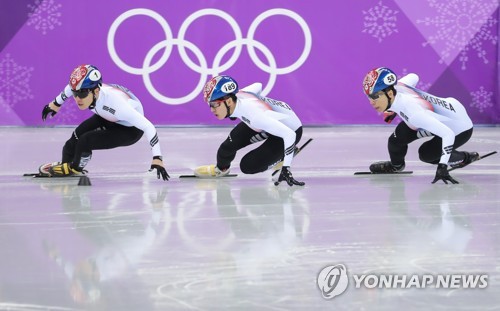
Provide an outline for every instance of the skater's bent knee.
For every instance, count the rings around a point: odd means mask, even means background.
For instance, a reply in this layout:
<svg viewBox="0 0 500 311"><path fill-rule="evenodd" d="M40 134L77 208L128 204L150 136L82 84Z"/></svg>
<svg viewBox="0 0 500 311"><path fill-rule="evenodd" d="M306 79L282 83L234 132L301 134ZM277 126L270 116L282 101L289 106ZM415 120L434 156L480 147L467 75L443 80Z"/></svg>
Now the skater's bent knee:
<svg viewBox="0 0 500 311"><path fill-rule="evenodd" d="M257 169L257 168L247 164L242 161L240 164L240 169L243 174L253 174L260 173L261 171Z"/></svg>

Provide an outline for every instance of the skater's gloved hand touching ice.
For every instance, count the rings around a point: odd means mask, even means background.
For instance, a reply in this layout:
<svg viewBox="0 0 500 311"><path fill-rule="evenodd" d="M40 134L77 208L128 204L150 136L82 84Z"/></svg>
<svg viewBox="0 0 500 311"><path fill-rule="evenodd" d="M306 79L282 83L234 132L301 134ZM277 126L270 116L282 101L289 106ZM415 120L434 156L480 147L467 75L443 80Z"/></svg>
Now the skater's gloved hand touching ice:
<svg viewBox="0 0 500 311"><path fill-rule="evenodd" d="M440 163L437 168L435 178L432 183L433 184L440 180L442 180L447 185L449 180L452 184L458 184L459 182L454 179L449 175L448 168L446 164L442 164Z"/></svg>
<svg viewBox="0 0 500 311"><path fill-rule="evenodd" d="M297 185L300 186L304 186L305 184L304 182L300 182L294 179L291 172L289 167L287 166L283 166L281 170L280 177L279 175L278 181L275 182L276 187L281 181L285 181L287 182L289 186Z"/></svg>
<svg viewBox="0 0 500 311"><path fill-rule="evenodd" d="M167 181L170 177L163 165L162 158L159 156L155 156L153 159L150 169L150 172L156 169L157 173L157 177L158 179L162 178L165 181Z"/></svg>

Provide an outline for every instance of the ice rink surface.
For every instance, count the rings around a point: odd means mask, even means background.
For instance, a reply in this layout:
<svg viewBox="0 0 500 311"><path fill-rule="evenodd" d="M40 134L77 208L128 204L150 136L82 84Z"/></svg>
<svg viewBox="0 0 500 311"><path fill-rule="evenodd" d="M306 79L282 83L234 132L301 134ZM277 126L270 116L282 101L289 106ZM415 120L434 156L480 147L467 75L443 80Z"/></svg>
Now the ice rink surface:
<svg viewBox="0 0 500 311"><path fill-rule="evenodd" d="M170 181L164 183L147 171L152 157L145 137L134 146L95 152L88 168L92 186L78 186L78 178L26 178L22 173L35 172L40 164L60 160L61 149L73 128L0 128L2 147L0 166L0 310L409 310L500 310L500 155L495 155L451 173L461 183L457 185L432 184L436 167L418 161L418 141L410 145L406 166L414 174L401 176L353 176L354 171L367 170L371 162L388 159L387 139L393 127L353 127L305 128L303 139L314 138L313 142L295 158L292 171L297 180L307 182L305 187L273 186L270 172L244 176L238 169L239 160L250 147L239 152L231 169L239 177L216 180L178 179L179 174L189 174L195 166L214 163L217 146L226 138L230 128L159 128L159 137ZM433 275L484 275L488 275L486 288L436 288L431 285L424 288L357 288L352 275ZM349 284L344 294L326 300L317 283L318 274L325 266L342 264L347 268ZM500 127L476 128L472 138L462 149L484 153L500 149Z"/></svg>

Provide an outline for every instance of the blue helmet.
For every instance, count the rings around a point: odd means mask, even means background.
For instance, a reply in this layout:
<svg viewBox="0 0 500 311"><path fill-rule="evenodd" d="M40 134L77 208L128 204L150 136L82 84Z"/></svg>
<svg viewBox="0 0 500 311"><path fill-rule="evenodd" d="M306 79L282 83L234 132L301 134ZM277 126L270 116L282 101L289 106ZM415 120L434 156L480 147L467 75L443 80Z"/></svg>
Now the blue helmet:
<svg viewBox="0 0 500 311"><path fill-rule="evenodd" d="M234 94L238 92L239 88L237 82L232 78L228 76L223 75L214 77L207 82L204 87L203 91L204 101L208 103L215 100L219 99L230 94Z"/></svg>
<svg viewBox="0 0 500 311"><path fill-rule="evenodd" d="M91 65L81 65L74 69L71 74L69 84L73 91L78 91L82 89L93 89L102 85L102 76L99 70L95 66Z"/></svg>
<svg viewBox="0 0 500 311"><path fill-rule="evenodd" d="M380 67L373 70L368 73L365 77L363 83L363 89L366 95L371 95L376 93L387 88L396 84L397 82L397 77L395 73L391 69L384 67Z"/></svg>

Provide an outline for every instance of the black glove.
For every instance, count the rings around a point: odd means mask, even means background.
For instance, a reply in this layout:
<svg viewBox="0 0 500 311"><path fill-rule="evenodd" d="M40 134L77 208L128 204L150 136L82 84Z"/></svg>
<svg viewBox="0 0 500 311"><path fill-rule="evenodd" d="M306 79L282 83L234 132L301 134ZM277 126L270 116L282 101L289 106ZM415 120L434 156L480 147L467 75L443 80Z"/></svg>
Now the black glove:
<svg viewBox="0 0 500 311"><path fill-rule="evenodd" d="M297 185L300 186L304 186L305 184L304 182L300 182L294 179L290 170L288 166L283 166L281 170L280 177L279 175L278 181L277 181L274 183L277 187L281 181L285 181L287 182L289 186Z"/></svg>
<svg viewBox="0 0 500 311"><path fill-rule="evenodd" d="M164 180L168 180L170 177L165 168L162 166L156 164L152 164L150 170L149 170L150 172L154 170L155 168L157 171L157 175L158 179L162 178Z"/></svg>
<svg viewBox="0 0 500 311"><path fill-rule="evenodd" d="M452 178L449 174L446 164L442 164L440 163L437 168L435 178L432 183L433 184L440 180L441 180L446 184L448 184L447 180L448 181L449 181L453 184L458 184L459 182Z"/></svg>
<svg viewBox="0 0 500 311"><path fill-rule="evenodd" d="M42 113L42 119L44 122L50 113L52 118L57 112L50 108L48 104L43 108Z"/></svg>
<svg viewBox="0 0 500 311"><path fill-rule="evenodd" d="M393 119L397 117L397 114L394 112L384 112L384 121L389 124L393 121Z"/></svg>

